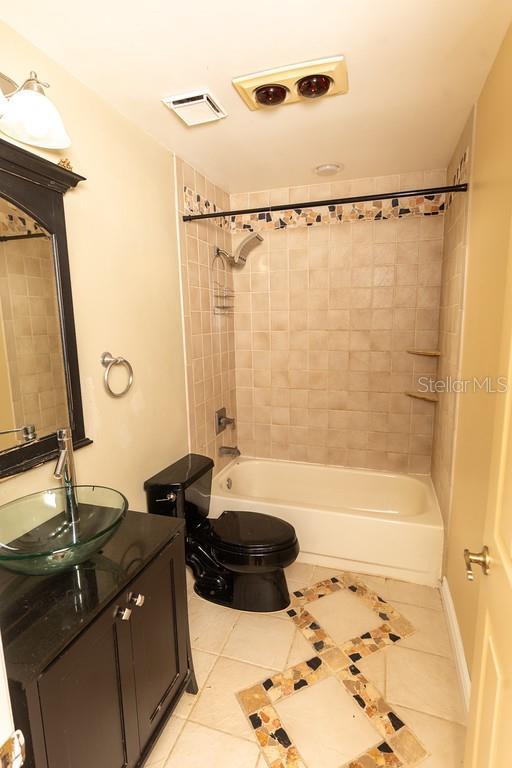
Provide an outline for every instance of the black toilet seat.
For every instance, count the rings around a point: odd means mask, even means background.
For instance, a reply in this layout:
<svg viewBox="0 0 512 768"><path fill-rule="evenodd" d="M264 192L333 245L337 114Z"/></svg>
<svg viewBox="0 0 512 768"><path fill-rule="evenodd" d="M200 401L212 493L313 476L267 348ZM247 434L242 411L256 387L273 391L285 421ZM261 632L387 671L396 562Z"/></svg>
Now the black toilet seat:
<svg viewBox="0 0 512 768"><path fill-rule="evenodd" d="M210 519L212 544L217 551L243 555L258 555L273 554L293 548L297 543L295 528L284 520L266 514L247 511L235 511L229 510L223 512L219 518Z"/></svg>

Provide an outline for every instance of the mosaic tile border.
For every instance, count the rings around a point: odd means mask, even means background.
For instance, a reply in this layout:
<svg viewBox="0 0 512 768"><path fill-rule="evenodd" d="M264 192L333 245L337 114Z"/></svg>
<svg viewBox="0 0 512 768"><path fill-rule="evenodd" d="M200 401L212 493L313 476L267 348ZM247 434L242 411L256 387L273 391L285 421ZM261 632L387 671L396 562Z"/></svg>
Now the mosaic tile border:
<svg viewBox="0 0 512 768"><path fill-rule="evenodd" d="M469 155L469 148L467 147L464 151L462 155L458 165L453 175L452 184L459 184L468 181Z"/></svg>
<svg viewBox="0 0 512 768"><path fill-rule="evenodd" d="M416 630L396 609L352 574L342 573L293 593L288 615L300 630L315 652L311 658L263 680L238 694L239 703L253 728L260 748L270 768L307 768L274 707L276 703L330 676L334 676L371 721L383 740L349 763L343 768L411 768L427 757L427 752L409 728L385 701L378 689L363 675L357 666L357 661L412 634ZM339 647L306 609L311 603L345 589L359 598L384 621L381 626L348 640Z"/></svg>
<svg viewBox="0 0 512 768"><path fill-rule="evenodd" d="M385 199L350 204L336 205L320 208L295 208L291 204L289 209L282 211L271 211L255 214L241 214L213 219L212 222L221 228L234 233L270 230L327 224L363 221L376 221L415 216L435 216L444 214L446 205L446 194ZM219 211L217 206L186 185L184 191L184 209L187 214L202 214Z"/></svg>
<svg viewBox="0 0 512 768"><path fill-rule="evenodd" d="M452 184L460 184L469 181L468 177L469 175L469 147L467 147L462 154L457 167L452 177ZM455 197L454 193L449 193L446 203L446 210L450 207Z"/></svg>
<svg viewBox="0 0 512 768"><path fill-rule="evenodd" d="M355 662L386 646L391 645L414 632L414 628L396 609L350 574L343 574L341 578L335 577L320 582L303 590L294 592L288 614L317 652L338 648L334 642L305 609L305 605L342 589L347 589L362 599L369 608L378 614L384 623L379 627L347 641L338 650L348 659L348 663Z"/></svg>
<svg viewBox="0 0 512 768"><path fill-rule="evenodd" d="M20 210L7 201L3 200L3 207L7 210L0 210L0 236L14 236L36 234L45 232L28 215L23 214Z"/></svg>

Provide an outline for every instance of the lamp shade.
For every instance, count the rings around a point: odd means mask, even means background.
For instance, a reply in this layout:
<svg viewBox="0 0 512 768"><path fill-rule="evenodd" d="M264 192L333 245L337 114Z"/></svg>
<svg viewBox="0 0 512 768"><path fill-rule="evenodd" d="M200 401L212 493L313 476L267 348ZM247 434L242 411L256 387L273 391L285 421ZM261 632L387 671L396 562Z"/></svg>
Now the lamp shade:
<svg viewBox="0 0 512 768"><path fill-rule="evenodd" d="M69 147L71 142L58 111L51 101L42 92L23 88L8 98L7 104L3 103L0 96L0 131L21 142L35 146L53 149L61 149Z"/></svg>

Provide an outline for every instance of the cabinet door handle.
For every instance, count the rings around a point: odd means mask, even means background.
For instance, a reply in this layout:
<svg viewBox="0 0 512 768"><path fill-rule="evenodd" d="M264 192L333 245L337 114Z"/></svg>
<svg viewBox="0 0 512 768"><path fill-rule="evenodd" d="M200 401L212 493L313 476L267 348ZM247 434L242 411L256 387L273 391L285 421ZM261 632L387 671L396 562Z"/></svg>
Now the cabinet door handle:
<svg viewBox="0 0 512 768"><path fill-rule="evenodd" d="M131 615L132 611L130 608L123 608L119 607L116 612L116 617L120 618L122 621L126 621L130 620Z"/></svg>
<svg viewBox="0 0 512 768"><path fill-rule="evenodd" d="M145 597L143 594L139 593L129 593L128 600L128 602L137 607L141 607L143 606L145 601Z"/></svg>

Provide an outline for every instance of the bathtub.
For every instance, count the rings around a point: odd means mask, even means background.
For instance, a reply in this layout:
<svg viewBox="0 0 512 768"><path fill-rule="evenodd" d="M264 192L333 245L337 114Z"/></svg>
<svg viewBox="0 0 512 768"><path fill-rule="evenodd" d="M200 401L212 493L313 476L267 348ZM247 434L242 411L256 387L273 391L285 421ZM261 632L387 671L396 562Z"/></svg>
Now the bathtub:
<svg viewBox="0 0 512 768"><path fill-rule="evenodd" d="M217 517L225 510L233 509L254 511L280 517L295 526L301 548L299 561L364 573L387 576L433 586L437 585L441 576L444 531L441 514L430 478L392 473L277 460L241 457L224 468L213 480L210 516Z"/></svg>

